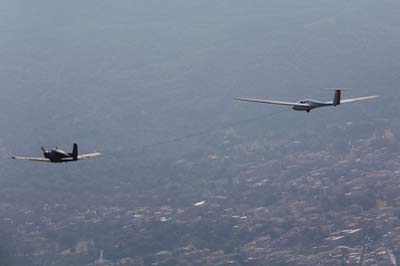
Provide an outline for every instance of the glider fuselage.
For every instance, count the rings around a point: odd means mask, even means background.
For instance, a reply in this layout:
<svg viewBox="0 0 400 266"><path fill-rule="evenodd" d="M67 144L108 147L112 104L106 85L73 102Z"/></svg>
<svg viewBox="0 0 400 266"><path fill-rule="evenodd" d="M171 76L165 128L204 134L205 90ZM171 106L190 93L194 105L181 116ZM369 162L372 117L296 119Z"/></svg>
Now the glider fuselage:
<svg viewBox="0 0 400 266"><path fill-rule="evenodd" d="M302 100L298 102L303 105L305 106L293 106L292 109L296 111L304 111L309 112L313 109L323 107L331 106L335 105L333 103L329 103L306 99L307 100Z"/></svg>

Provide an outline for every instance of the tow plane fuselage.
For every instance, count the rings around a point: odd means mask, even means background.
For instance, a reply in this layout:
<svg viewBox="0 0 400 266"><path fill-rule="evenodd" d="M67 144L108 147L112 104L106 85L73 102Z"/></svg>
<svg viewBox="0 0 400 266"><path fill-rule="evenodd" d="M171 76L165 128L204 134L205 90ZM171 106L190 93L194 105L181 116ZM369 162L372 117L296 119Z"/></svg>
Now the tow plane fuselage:
<svg viewBox="0 0 400 266"><path fill-rule="evenodd" d="M57 148L57 147L48 151L43 148L42 149L44 157L44 158L48 159L52 162L57 162L74 161L78 160L77 155L78 157L77 150L77 146L78 145L74 144L74 148L72 153L68 153L62 150Z"/></svg>

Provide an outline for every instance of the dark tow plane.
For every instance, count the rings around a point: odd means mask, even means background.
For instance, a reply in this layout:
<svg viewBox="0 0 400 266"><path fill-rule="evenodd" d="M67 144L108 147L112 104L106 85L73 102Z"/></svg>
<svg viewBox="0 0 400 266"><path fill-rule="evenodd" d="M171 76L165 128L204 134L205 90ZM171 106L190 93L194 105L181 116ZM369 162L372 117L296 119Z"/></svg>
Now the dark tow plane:
<svg viewBox="0 0 400 266"><path fill-rule="evenodd" d="M21 160L27 160L39 162L61 163L66 162L79 161L77 160L87 159L99 156L102 154L98 153L92 153L79 155L78 152L78 146L77 144L73 144L73 149L72 153L68 153L60 149L56 148L49 150L47 150L42 147L40 148L42 149L44 158L38 157L29 157L13 156L12 159Z"/></svg>
<svg viewBox="0 0 400 266"><path fill-rule="evenodd" d="M310 112L313 109L324 107L335 106L346 103L350 103L354 102L370 100L371 99L377 98L380 96L370 96L341 100L342 89L334 89L335 93L334 97L333 102L325 102L317 101L309 99L302 100L298 102L290 102L278 101L258 99L246 98L235 98L235 100L251 102L280 105L291 106L293 110Z"/></svg>

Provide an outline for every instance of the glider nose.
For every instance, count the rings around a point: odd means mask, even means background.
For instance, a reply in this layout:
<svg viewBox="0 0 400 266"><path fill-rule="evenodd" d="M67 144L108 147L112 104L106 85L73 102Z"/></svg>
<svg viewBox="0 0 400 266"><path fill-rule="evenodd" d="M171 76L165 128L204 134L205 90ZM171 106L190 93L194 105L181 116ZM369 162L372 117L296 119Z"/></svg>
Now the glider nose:
<svg viewBox="0 0 400 266"><path fill-rule="evenodd" d="M305 108L303 107L293 106L292 109L296 111L305 111Z"/></svg>

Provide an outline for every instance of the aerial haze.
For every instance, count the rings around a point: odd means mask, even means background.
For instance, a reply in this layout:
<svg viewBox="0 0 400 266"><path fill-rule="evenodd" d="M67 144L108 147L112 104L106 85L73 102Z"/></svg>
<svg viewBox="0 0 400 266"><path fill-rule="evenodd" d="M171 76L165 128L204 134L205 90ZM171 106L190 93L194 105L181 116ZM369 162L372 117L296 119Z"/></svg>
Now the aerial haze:
<svg viewBox="0 0 400 266"><path fill-rule="evenodd" d="M399 157L400 11L400 2L393 0L300 1L278 0L230 1L137 0L36 1L3 0L0 6L0 78L1 82L0 113L0 265L83 265L353 265L382 261L390 266L400 262L400 240L396 236L400 226ZM380 95L378 100L315 110L310 113L296 112L284 107L235 102L234 97L249 97L293 101L307 98L330 101L334 95L325 88L346 88L343 98ZM42 156L40 147L59 147L71 153L73 142L79 143L80 152L100 151L104 156L92 160L56 165L9 160L12 155Z"/></svg>

